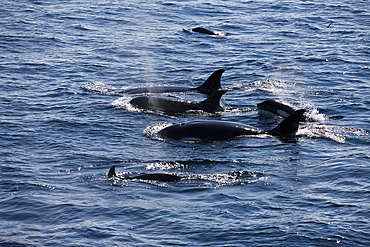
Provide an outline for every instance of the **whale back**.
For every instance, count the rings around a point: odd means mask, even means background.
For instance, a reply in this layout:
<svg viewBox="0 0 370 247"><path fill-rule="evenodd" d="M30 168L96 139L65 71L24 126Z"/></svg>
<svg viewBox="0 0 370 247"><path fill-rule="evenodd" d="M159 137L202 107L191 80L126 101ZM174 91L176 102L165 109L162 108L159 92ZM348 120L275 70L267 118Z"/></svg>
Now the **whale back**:
<svg viewBox="0 0 370 247"><path fill-rule="evenodd" d="M174 124L165 128L157 133L161 136L177 140L196 140L211 141L226 140L234 138L239 136L248 135L261 134L261 132L250 128L242 124L230 122L222 121L203 120L199 121L192 121L186 123Z"/></svg>
<svg viewBox="0 0 370 247"><path fill-rule="evenodd" d="M191 31L210 35L215 35L214 31L212 31L208 29L200 27L196 27L196 28L191 29Z"/></svg>
<svg viewBox="0 0 370 247"><path fill-rule="evenodd" d="M184 113L190 110L201 110L205 112L213 113L217 111L221 111L224 109L220 105L220 100L222 96L226 91L220 90L214 93L205 100L200 102L196 102L177 100L169 98L164 97L146 96L141 96L133 99L129 102L135 106L142 109L150 109L164 112L168 114L174 114L172 115L180 114Z"/></svg>
<svg viewBox="0 0 370 247"><path fill-rule="evenodd" d="M126 179L137 179L148 180L152 180L166 182L174 182L178 181L182 179L182 177L170 174L160 173L155 173L151 174L145 174L132 177Z"/></svg>
<svg viewBox="0 0 370 247"><path fill-rule="evenodd" d="M269 112L282 117L286 117L288 116L295 111L295 109L287 105L274 100L266 100L261 103L257 104L257 106L258 110L263 111Z"/></svg>
<svg viewBox="0 0 370 247"><path fill-rule="evenodd" d="M128 178L121 177L117 177L116 174L115 169L115 165L113 165L110 169L108 173L108 177L110 178L115 177L121 179L136 179L149 180L153 180L167 182L174 182L178 181L182 179L182 177L174 175L162 173L144 174L132 177L126 177Z"/></svg>

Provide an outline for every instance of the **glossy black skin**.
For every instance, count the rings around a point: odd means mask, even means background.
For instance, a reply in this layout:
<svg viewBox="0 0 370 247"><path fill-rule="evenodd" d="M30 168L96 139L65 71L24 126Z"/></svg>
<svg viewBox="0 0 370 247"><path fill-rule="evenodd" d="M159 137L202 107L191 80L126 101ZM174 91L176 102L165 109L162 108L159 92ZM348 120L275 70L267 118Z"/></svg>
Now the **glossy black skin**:
<svg viewBox="0 0 370 247"><path fill-rule="evenodd" d="M193 121L185 123L175 124L168 127L158 132L161 136L177 140L190 139L209 141L214 141L231 139L239 136L248 135L254 135L264 133L253 129L245 125L231 122L221 121L204 120L200 121Z"/></svg>
<svg viewBox="0 0 370 247"><path fill-rule="evenodd" d="M210 96L205 100L200 102L196 102L177 100L169 98L162 97L146 96L137 97L130 101L131 104L139 108L144 109L148 109L160 111L170 115L175 115L182 114L189 111L197 111L197 110L210 113L213 113L225 110L220 106L219 102L222 96L226 91L221 90L216 92Z"/></svg>
<svg viewBox="0 0 370 247"><path fill-rule="evenodd" d="M288 116L296 110L292 107L279 102L274 100L266 100L261 103L257 104L258 111L259 110L260 110L272 113L273 114L282 117L286 117Z"/></svg>
<svg viewBox="0 0 370 247"><path fill-rule="evenodd" d="M226 36L229 34L225 32L215 32L211 30L205 28L199 27L196 28L190 29L191 31L200 33L204 34L213 35L217 35Z"/></svg>
<svg viewBox="0 0 370 247"><path fill-rule="evenodd" d="M191 29L191 31L197 32L210 35L217 35L214 33L215 32L208 29L200 27L195 28Z"/></svg>
<svg viewBox="0 0 370 247"><path fill-rule="evenodd" d="M182 179L182 177L174 175L161 173L145 174L140 175L132 177L121 177L117 176L115 170L115 166L113 165L110 169L108 173L108 177L111 178L116 178L124 180L131 180L135 179L146 180L151 180L167 182L174 182L178 181Z"/></svg>
<svg viewBox="0 0 370 247"><path fill-rule="evenodd" d="M210 75L206 81L200 86L195 88L181 87L162 86L154 87L146 87L129 89L118 92L120 94L125 93L129 94L148 93L159 93L176 92L180 92L195 91L203 94L210 95L217 91L217 90L221 89L221 77L223 73L226 70L222 69L219 69Z"/></svg>
<svg viewBox="0 0 370 247"><path fill-rule="evenodd" d="M261 114L266 115L273 115L285 118L286 117L293 113L296 109L290 106L274 100L266 100L261 103L257 104L257 108ZM313 121L305 114L301 117L300 121L303 122L308 122ZM345 117L343 116L332 116L328 118L331 119L342 119Z"/></svg>
<svg viewBox="0 0 370 247"><path fill-rule="evenodd" d="M297 110L282 121L278 126L271 130L263 131L254 129L242 124L224 121L193 121L185 123L175 124L165 128L157 133L163 137L177 140L192 139L207 141L216 141L232 139L238 137L254 135L267 134L287 139L296 137L295 134L299 126L299 120L305 111L306 110Z"/></svg>

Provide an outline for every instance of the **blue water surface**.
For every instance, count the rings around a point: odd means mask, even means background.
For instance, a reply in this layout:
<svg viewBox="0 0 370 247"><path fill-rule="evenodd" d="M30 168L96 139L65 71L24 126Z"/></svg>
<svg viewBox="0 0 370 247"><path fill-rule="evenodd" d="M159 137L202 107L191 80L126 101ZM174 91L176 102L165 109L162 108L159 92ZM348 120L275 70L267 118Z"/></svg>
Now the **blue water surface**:
<svg viewBox="0 0 370 247"><path fill-rule="evenodd" d="M181 1L105 1L16 0L0 3L0 214L0 246L323 246L367 246L370 240L370 110L370 1ZM225 120L243 123L259 129L272 129L280 120L260 116L255 105L267 99L281 100L297 108L305 108L312 121L301 123L298 133L302 136L296 143L286 143L270 136L253 136L226 141L208 142L187 142L161 139L156 134L157 130L169 124L201 119ZM111 93L130 88L159 85L196 87L202 84L210 74L219 69L226 69L222 77L222 87L229 91L220 100L226 111L219 114L196 113L171 117L155 111L138 110L128 103L135 95ZM108 179L107 172L114 164L119 175L130 176L146 173L169 173L185 177L178 182ZM191 92L163 94L174 98L195 101L204 100L205 95ZM226 36L210 36L189 30L198 26L230 34Z"/></svg>

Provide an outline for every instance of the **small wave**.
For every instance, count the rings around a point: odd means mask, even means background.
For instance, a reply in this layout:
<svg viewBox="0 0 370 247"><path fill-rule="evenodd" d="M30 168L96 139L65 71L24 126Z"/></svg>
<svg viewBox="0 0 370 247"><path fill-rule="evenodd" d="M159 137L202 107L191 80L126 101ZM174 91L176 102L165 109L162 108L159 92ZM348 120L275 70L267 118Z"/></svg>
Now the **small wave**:
<svg viewBox="0 0 370 247"><path fill-rule="evenodd" d="M345 143L345 137L337 133L335 133L334 128L332 128L328 126L312 126L304 129L300 129L297 134L300 135L304 135L310 138L324 138L329 139L335 141L339 143Z"/></svg>
<svg viewBox="0 0 370 247"><path fill-rule="evenodd" d="M188 159L190 160L180 161L172 161L156 162L150 163L146 165L145 170L164 170L175 169L180 170L178 169L185 170L192 170L195 168L200 168L198 167L203 166L207 167L214 164L222 164L235 163L238 161L234 160L218 161L210 159Z"/></svg>
<svg viewBox="0 0 370 247"><path fill-rule="evenodd" d="M365 130L358 129L346 127L342 127L325 125L315 125L302 129L298 130L298 135L304 135L310 138L324 138L329 139L335 141L339 143L345 143L346 138L347 139L355 139L364 136L368 136L369 132Z"/></svg>
<svg viewBox="0 0 370 247"><path fill-rule="evenodd" d="M289 94L296 95L297 93L297 87L301 87L301 84L297 83L286 82L284 81L272 79L267 79L263 80L244 83L225 88L231 90L238 90L250 92L254 92L259 91L264 92L281 95Z"/></svg>
<svg viewBox="0 0 370 247"><path fill-rule="evenodd" d="M188 177L188 180L194 182L198 180L202 184L197 183L197 186L217 186L215 187L230 185L244 185L259 181L260 180L266 180L266 175L262 173L258 172L242 171L235 171L233 172L226 173L204 174L193 174Z"/></svg>
<svg viewBox="0 0 370 247"><path fill-rule="evenodd" d="M76 29L85 31L89 31L90 29L86 27L81 25L82 24L79 24L73 27Z"/></svg>
<svg viewBox="0 0 370 247"><path fill-rule="evenodd" d="M240 108L236 108L228 107L223 109L225 110L222 113L222 115L228 116L237 115L243 115L243 114L251 112L253 109L249 107Z"/></svg>
<svg viewBox="0 0 370 247"><path fill-rule="evenodd" d="M89 92L100 95L115 95L116 93L112 90L105 84L100 82L88 82L81 85L80 88L84 89Z"/></svg>
<svg viewBox="0 0 370 247"><path fill-rule="evenodd" d="M147 164L145 168L147 170L162 170L179 169L183 169L187 166L179 162L173 161L167 161L165 162L159 162Z"/></svg>
<svg viewBox="0 0 370 247"><path fill-rule="evenodd" d="M155 124L151 126L149 126L143 130L143 134L149 138L155 140L157 140L164 141L164 138L160 137L158 134L159 131L163 129L172 125L174 125L171 123L158 123L160 124Z"/></svg>
<svg viewBox="0 0 370 247"><path fill-rule="evenodd" d="M135 107L131 104L130 103L131 97L127 96L124 96L117 99L110 103L110 106L120 109L125 109L131 112L141 112L144 111Z"/></svg>
<svg viewBox="0 0 370 247"><path fill-rule="evenodd" d="M259 86L277 87L284 88L288 88L295 87L296 85L296 83L290 83L283 81L272 79L269 78L264 80L253 82L254 85Z"/></svg>
<svg viewBox="0 0 370 247"><path fill-rule="evenodd" d="M289 93L292 94L296 94L298 84L296 83L291 83L283 81L272 79L265 79L267 80L257 81L252 83L252 86L256 87L259 91L272 93L277 94L285 94Z"/></svg>

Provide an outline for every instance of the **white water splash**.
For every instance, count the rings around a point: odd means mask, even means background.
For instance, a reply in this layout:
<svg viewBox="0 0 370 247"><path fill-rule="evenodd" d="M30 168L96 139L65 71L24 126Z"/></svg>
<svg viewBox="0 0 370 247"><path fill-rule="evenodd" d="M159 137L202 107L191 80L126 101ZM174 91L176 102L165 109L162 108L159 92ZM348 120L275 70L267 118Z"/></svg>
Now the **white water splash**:
<svg viewBox="0 0 370 247"><path fill-rule="evenodd" d="M324 138L329 139L335 141L339 143L345 143L346 139L352 139L355 137L357 138L363 136L369 136L369 132L365 130L345 127L332 126L326 125L313 125L306 128L300 129L297 134L300 135L304 135L311 138Z"/></svg>
<svg viewBox="0 0 370 247"><path fill-rule="evenodd" d="M128 96L124 96L117 99L110 103L110 106L120 109L125 109L131 112L141 112L142 110L135 107L131 104L130 103L130 102L132 98Z"/></svg>
<svg viewBox="0 0 370 247"><path fill-rule="evenodd" d="M100 82L88 82L81 85L80 88L82 88L86 90L95 94L104 95L112 95L117 94L105 84Z"/></svg>
<svg viewBox="0 0 370 247"><path fill-rule="evenodd" d="M342 135L338 133L336 133L335 128L331 126L321 125L323 126L312 126L302 129L299 130L297 134L300 135L304 135L310 138L324 138L329 139L335 141L339 143L345 143L345 136Z"/></svg>
<svg viewBox="0 0 370 247"><path fill-rule="evenodd" d="M317 109L313 108L314 109L309 109L305 112L305 116L306 116L308 122L323 122L329 119L328 118L328 117L323 114L319 113L319 111Z"/></svg>
<svg viewBox="0 0 370 247"><path fill-rule="evenodd" d="M158 132L165 128L170 126L174 124L170 123L159 123L157 124L156 124L149 126L143 130L143 134L147 137L154 140L158 140L162 141L165 139L158 135Z"/></svg>
<svg viewBox="0 0 370 247"><path fill-rule="evenodd" d="M173 162L163 162L151 163L147 165L146 165L145 169L148 170L165 170L176 169L181 168L182 169L186 167L185 165L175 161Z"/></svg>

